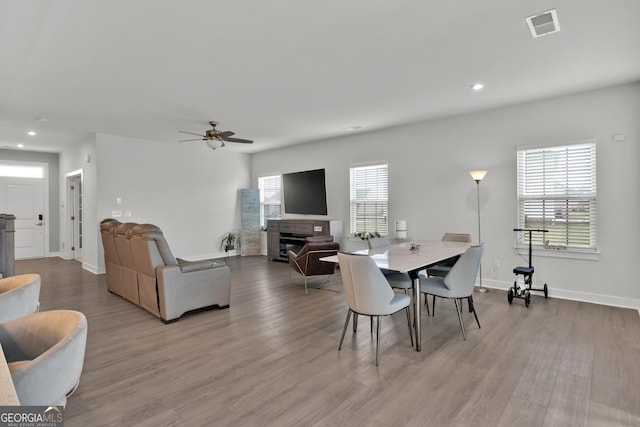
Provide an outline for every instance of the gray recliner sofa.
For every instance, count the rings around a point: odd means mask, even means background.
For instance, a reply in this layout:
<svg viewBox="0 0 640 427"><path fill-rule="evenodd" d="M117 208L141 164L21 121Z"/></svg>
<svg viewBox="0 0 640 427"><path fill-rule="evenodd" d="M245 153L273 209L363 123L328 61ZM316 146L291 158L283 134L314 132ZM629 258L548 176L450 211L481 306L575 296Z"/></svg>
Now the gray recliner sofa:
<svg viewBox="0 0 640 427"><path fill-rule="evenodd" d="M107 272L107 285L109 290L133 302L158 317L166 323L176 320L187 312L217 307L222 308L229 308L231 283L229 267L222 262L213 260L191 261L176 260L160 228L151 224L116 224L110 219L101 222L101 232L105 254L105 265ZM120 268L114 260L120 259ZM115 249L116 254L107 254ZM117 284L118 278L122 278L122 282ZM116 244L109 244L113 238ZM126 260L129 265L124 266ZM135 275L131 274L133 268Z"/></svg>

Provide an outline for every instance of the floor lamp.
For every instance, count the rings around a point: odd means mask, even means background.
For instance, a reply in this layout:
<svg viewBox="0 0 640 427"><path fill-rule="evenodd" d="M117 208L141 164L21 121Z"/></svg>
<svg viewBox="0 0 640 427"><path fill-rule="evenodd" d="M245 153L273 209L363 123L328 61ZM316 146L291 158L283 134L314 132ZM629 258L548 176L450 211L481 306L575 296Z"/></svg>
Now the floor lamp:
<svg viewBox="0 0 640 427"><path fill-rule="evenodd" d="M468 172L475 181L477 185L477 206L478 228L478 243L480 244L482 243L481 232L480 207L480 196L479 189L480 181L484 178L487 173L487 170L476 170ZM482 283L482 266L480 262L479 271L479 281L480 287L479 292L483 293L488 292L488 288L483 288Z"/></svg>

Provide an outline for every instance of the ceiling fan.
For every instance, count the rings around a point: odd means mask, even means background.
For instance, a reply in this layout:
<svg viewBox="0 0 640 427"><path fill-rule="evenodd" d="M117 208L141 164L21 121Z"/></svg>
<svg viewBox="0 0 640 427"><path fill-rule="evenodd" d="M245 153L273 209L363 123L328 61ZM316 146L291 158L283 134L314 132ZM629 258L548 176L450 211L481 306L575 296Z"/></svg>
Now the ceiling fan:
<svg viewBox="0 0 640 427"><path fill-rule="evenodd" d="M183 131L178 132L198 136L200 137L196 139L192 139L182 140L178 142L198 141L201 140L206 141L207 146L214 150L217 148L225 147L225 142L231 142L251 144L254 142L251 140L236 138L231 138L235 133L231 131L219 131L215 128L219 123L215 121L209 121L209 123L212 127L212 129L206 131L204 135Z"/></svg>

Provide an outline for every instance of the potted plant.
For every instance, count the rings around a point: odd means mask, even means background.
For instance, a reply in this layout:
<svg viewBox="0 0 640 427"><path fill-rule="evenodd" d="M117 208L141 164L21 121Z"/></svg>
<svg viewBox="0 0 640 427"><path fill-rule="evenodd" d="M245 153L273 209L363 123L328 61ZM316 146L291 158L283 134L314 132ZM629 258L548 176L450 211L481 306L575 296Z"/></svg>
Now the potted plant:
<svg viewBox="0 0 640 427"><path fill-rule="evenodd" d="M354 233L354 236L359 238L363 240L367 240L376 238L381 237L380 233L376 231L372 232L358 232Z"/></svg>
<svg viewBox="0 0 640 427"><path fill-rule="evenodd" d="M237 242L238 236L235 232L229 232L224 235L224 236L221 242L221 246L224 247L225 252L236 249L235 248L235 243Z"/></svg>

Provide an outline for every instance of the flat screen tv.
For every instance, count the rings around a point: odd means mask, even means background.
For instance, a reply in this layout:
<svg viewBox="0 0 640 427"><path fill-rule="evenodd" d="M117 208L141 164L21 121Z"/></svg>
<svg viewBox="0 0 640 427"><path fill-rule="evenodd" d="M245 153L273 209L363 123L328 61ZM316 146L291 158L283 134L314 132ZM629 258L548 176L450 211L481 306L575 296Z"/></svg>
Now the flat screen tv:
<svg viewBox="0 0 640 427"><path fill-rule="evenodd" d="M294 214L323 215L327 215L325 172L324 168L306 171L283 174L282 178L285 213Z"/></svg>

